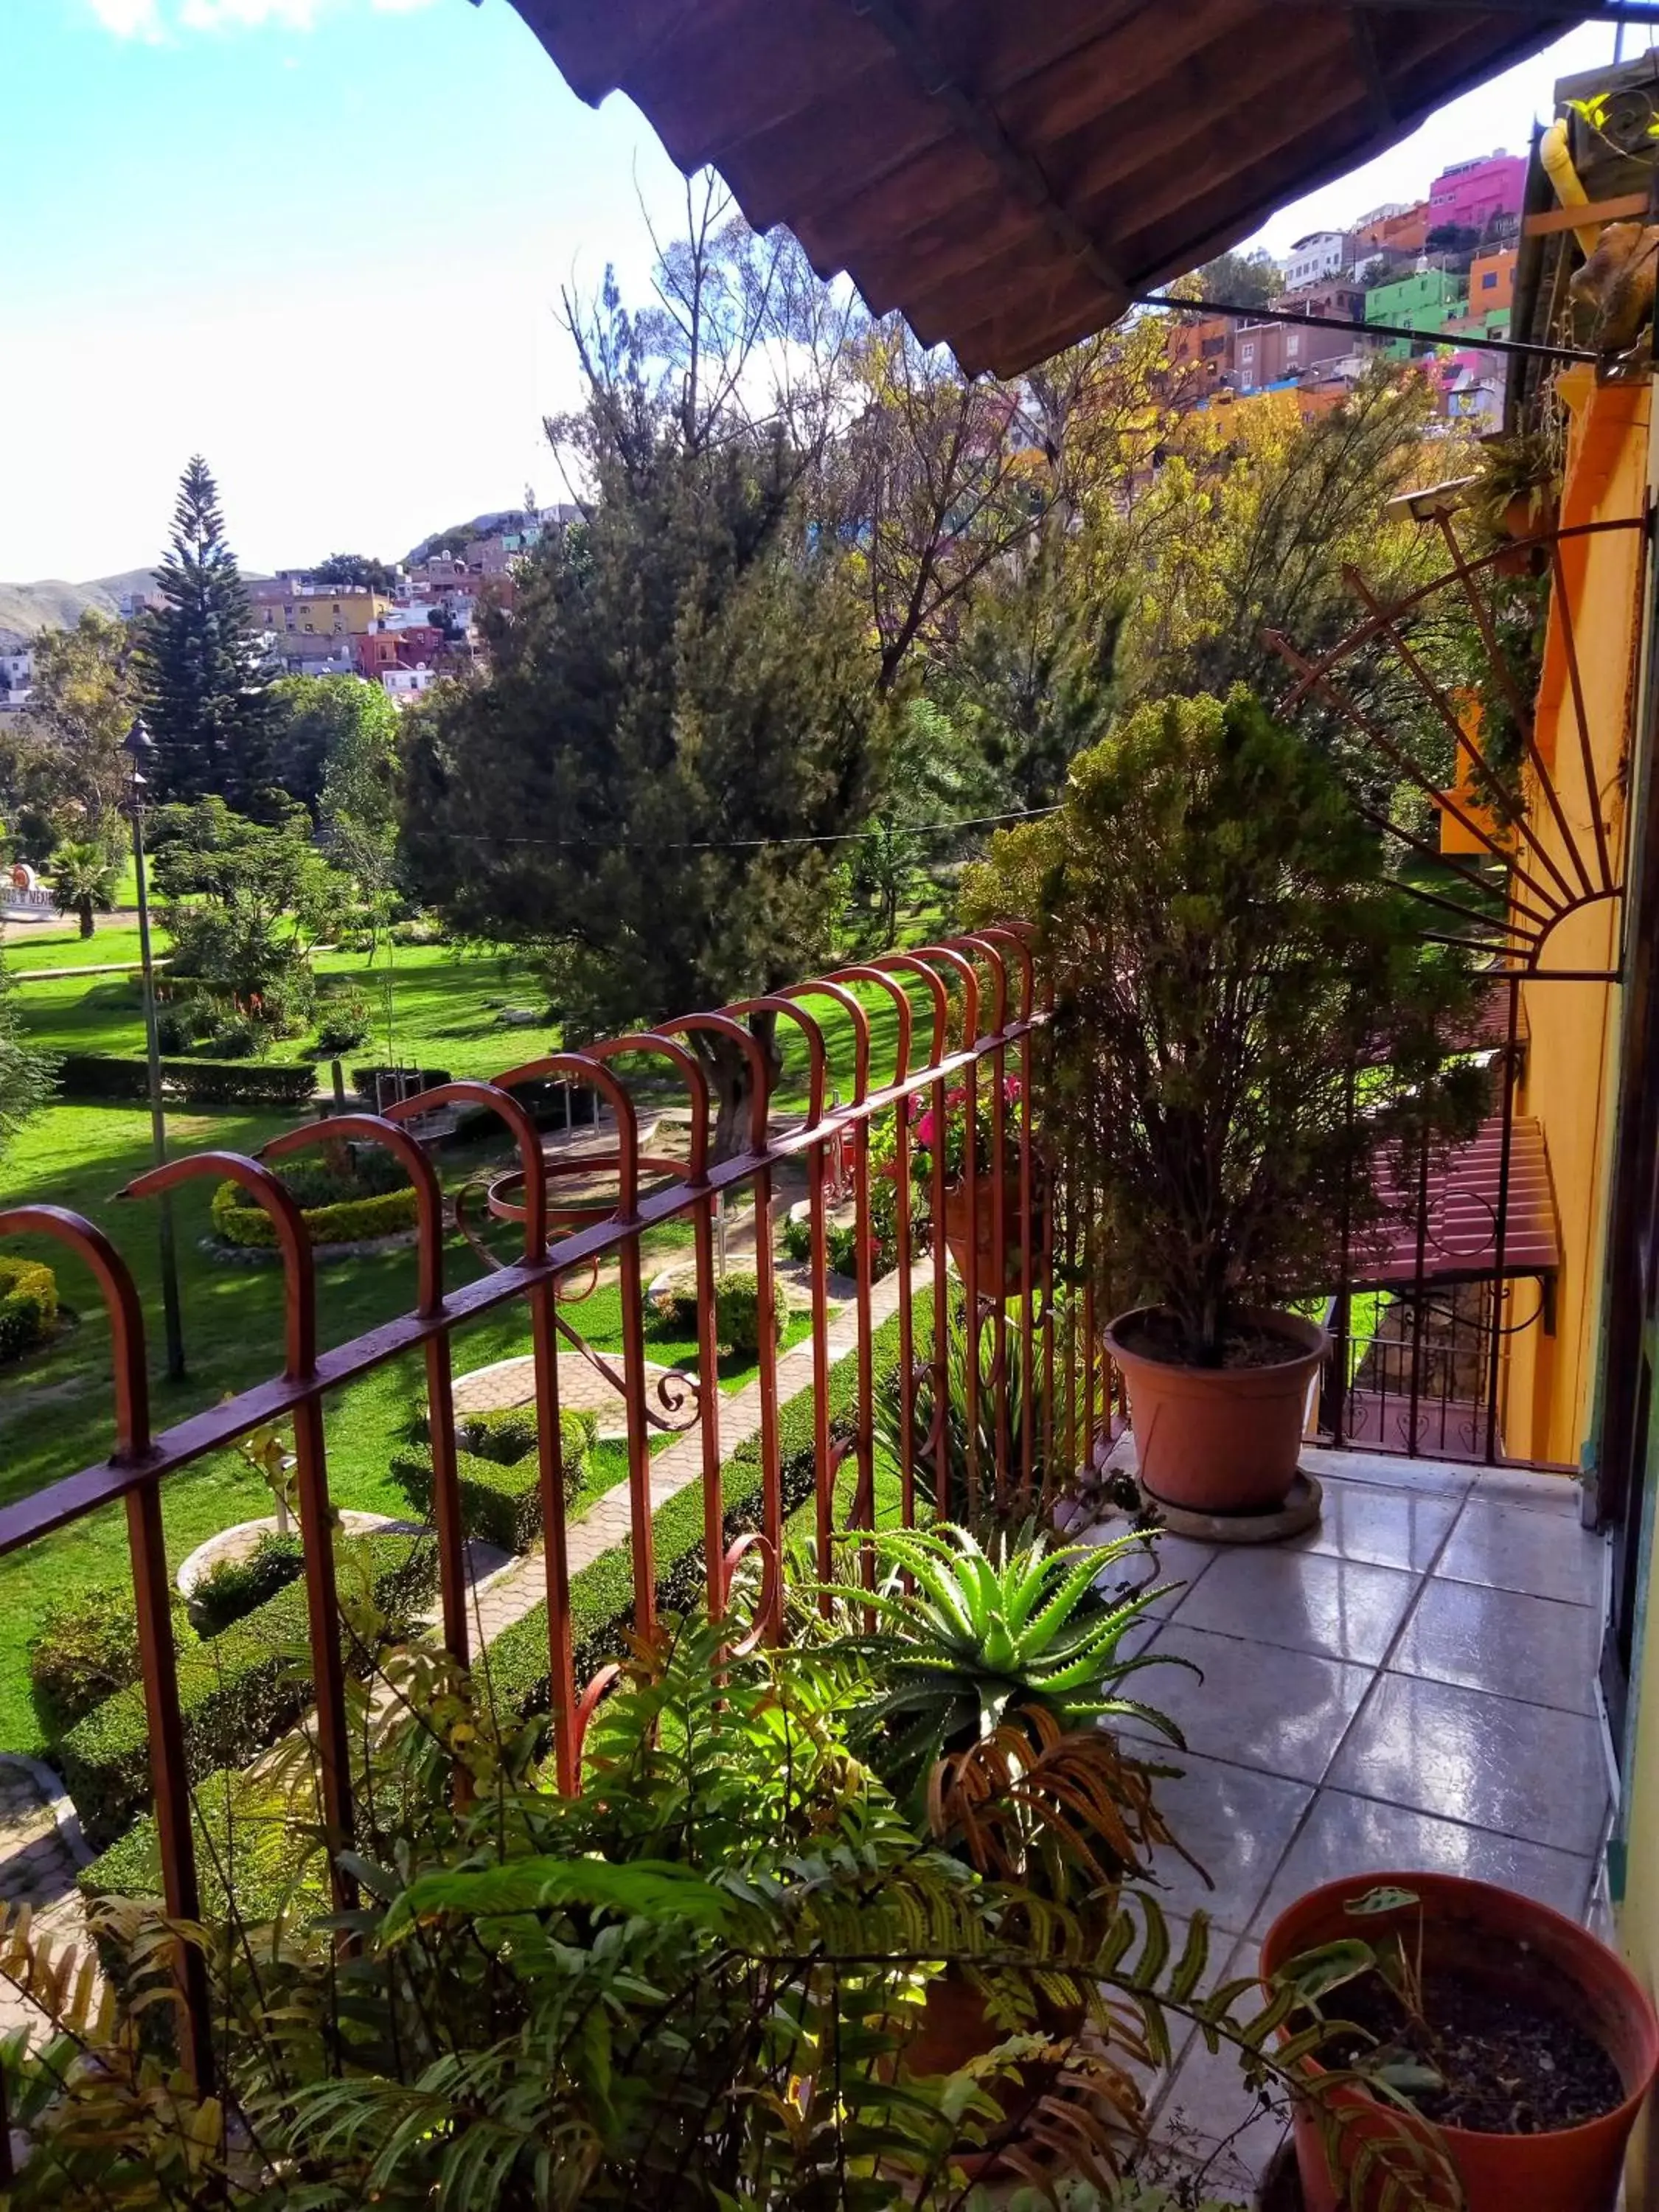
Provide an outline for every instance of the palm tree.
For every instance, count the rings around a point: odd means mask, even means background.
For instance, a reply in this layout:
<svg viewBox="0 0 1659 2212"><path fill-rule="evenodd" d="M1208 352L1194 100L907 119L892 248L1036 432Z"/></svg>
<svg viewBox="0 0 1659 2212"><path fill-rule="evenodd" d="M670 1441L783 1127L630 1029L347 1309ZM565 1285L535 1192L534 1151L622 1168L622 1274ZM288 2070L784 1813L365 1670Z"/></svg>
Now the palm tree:
<svg viewBox="0 0 1659 2212"><path fill-rule="evenodd" d="M94 933L94 913L111 909L118 869L107 848L97 839L67 840L59 844L49 863L52 888L60 914L74 913L79 917L81 938L91 938Z"/></svg>

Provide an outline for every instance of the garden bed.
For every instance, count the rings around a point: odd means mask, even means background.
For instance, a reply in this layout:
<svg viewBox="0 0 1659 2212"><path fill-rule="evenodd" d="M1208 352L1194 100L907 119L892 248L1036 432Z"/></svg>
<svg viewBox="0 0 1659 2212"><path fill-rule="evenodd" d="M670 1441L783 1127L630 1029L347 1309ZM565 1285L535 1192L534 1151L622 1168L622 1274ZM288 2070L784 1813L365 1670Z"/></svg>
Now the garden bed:
<svg viewBox="0 0 1659 2212"><path fill-rule="evenodd" d="M345 1162L307 1164L281 1170L278 1179L298 1205L314 1251L325 1254L380 1249L415 1235L418 1216L418 1196L400 1162L367 1146ZM252 1193L228 1180L216 1188L210 1214L218 1249L214 1256L278 1254L277 1224Z"/></svg>

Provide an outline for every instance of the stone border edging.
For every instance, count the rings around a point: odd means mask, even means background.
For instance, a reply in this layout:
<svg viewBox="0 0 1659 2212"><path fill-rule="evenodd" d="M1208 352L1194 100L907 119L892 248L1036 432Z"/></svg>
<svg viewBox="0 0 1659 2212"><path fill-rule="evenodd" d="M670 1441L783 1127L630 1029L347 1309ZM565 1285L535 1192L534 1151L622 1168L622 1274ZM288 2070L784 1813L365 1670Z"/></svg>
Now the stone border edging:
<svg viewBox="0 0 1659 2212"><path fill-rule="evenodd" d="M0 1765L14 1765L27 1772L45 1799L61 1840L79 1869L89 1865L96 1856L87 1843L77 1813L60 1777L44 1762L27 1753L8 1751L0 1753Z"/></svg>

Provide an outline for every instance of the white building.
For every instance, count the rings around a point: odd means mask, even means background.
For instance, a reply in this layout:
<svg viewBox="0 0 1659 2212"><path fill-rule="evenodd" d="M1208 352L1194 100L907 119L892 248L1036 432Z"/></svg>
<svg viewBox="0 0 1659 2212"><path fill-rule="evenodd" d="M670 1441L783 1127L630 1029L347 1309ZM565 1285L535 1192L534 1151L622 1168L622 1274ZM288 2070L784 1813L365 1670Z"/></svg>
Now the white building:
<svg viewBox="0 0 1659 2212"><path fill-rule="evenodd" d="M1285 290L1297 291L1346 270L1352 258L1352 243L1349 233L1328 231L1309 234L1295 242L1285 260Z"/></svg>
<svg viewBox="0 0 1659 2212"><path fill-rule="evenodd" d="M397 667L382 670L380 679L384 689L397 703L404 704L424 695L436 680L435 672L422 662L413 668Z"/></svg>
<svg viewBox="0 0 1659 2212"><path fill-rule="evenodd" d="M29 648L19 648L0 653L0 695L14 705L22 703L31 691L33 678L33 653Z"/></svg>

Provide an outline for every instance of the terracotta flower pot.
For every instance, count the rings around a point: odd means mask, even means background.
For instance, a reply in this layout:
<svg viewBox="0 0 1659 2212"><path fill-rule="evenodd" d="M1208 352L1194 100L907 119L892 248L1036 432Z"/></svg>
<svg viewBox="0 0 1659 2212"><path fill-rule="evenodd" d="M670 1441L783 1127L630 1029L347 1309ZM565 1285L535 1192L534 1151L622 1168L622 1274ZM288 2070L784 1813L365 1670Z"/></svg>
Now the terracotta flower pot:
<svg viewBox="0 0 1659 2212"><path fill-rule="evenodd" d="M1484 1882L1433 1874L1375 1872L1325 1885L1301 1899L1276 1920L1262 1944L1261 1966L1264 1984L1293 1957L1330 1941L1360 1934L1372 1942L1399 1928L1414 1942L1420 1909L1415 1905L1356 1923L1344 1906L1378 1886L1400 1887L1421 1900L1425 1961L1524 1991L1528 1984L1541 1988L1601 2045L1614 2064L1626 2094L1616 2109L1583 2125L1521 2136L1443 2128L1435 2137L1460 2177L1467 2212L1610 2212L1617 2198L1627 2141L1659 2069L1659 2020L1641 1986L1618 1957L1576 1922L1516 1893ZM1304 2106L1295 2116L1295 2145L1307 2212L1335 2212L1349 2202L1332 2169L1317 2118ZM1358 2125L1373 2136L1412 2125L1406 2115L1379 2104L1374 2126ZM1352 2211L1373 2212L1381 2201L1380 2181ZM1336 2093L1356 2109L1370 2106L1361 2092ZM1358 2139L1344 2131L1351 2158ZM1304 2065L1310 2077L1320 2070L1311 2059ZM1525 1947L1525 1960L1517 1963L1514 1947Z"/></svg>
<svg viewBox="0 0 1659 2212"><path fill-rule="evenodd" d="M912 2076L956 2072L1004 2040L1006 2032L991 2023L982 1996L955 1967L950 1967L928 1986L921 2027L908 2045L905 2063ZM1021 2062L1017 2077L990 2084L990 2092L1017 2130L1053 2084L1060 2069L1058 2063ZM1083 2007L1060 2008L1039 1994L1036 2029L1056 2042L1068 2041L1078 2034L1085 2021ZM972 2178L992 2179L1002 2167L1001 2154L995 2150L962 2153L957 2160Z"/></svg>
<svg viewBox="0 0 1659 2212"><path fill-rule="evenodd" d="M1013 1297L1022 1291L1020 1180L1017 1170L1008 1170L1001 1179L1005 1249L1000 1278L995 1267L994 1233L996 1176L985 1172L977 1178L971 1210L965 1181L951 1184L945 1188L945 1240L961 1278L967 1281L969 1250L975 1252L975 1286L981 1295ZM1033 1171L1033 1200L1029 1236L1032 1285L1035 1288L1039 1278L1042 1212Z"/></svg>
<svg viewBox="0 0 1659 2212"><path fill-rule="evenodd" d="M1238 1318L1304 1347L1272 1365L1214 1370L1177 1364L1150 1357L1132 1342L1136 1325L1156 1309L1140 1309L1119 1316L1105 1330L1105 1346L1125 1376L1141 1484L1152 1498L1189 1510L1212 1513L1265 1511L1283 1504L1294 1478L1304 1436L1310 1383L1329 1350L1330 1338L1319 1325L1285 1313L1247 1309Z"/></svg>

